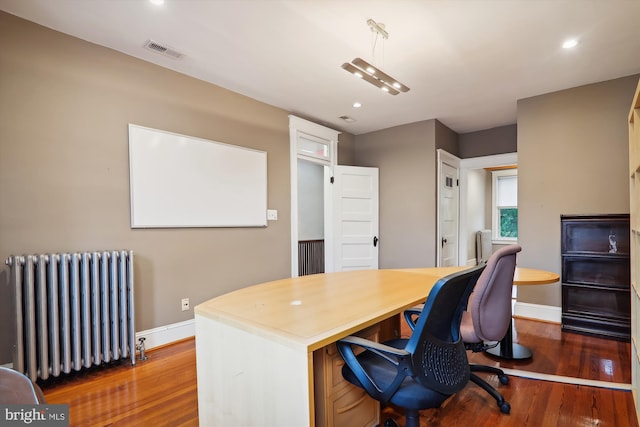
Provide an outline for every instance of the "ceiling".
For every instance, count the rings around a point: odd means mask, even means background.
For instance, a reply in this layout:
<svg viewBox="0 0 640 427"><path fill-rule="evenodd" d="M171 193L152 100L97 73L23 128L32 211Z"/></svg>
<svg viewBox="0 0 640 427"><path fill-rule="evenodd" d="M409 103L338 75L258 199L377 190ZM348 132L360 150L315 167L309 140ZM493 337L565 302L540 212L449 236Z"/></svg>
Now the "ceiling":
<svg viewBox="0 0 640 427"><path fill-rule="evenodd" d="M517 100L585 84L640 73L640 0L382 0L166 0L160 7L145 0L0 0L1 10L54 29L212 83L326 125L356 135L388 127L435 118L460 134L515 123ZM394 97L342 70L341 64L361 56L412 89ZM183 59L171 59L142 47L148 39L184 54ZM376 39L366 22L369 18L385 24L389 39ZM578 38L580 44L572 50L562 49L561 43L572 36ZM356 122L348 123L338 117L351 116ZM358 110L351 105L357 100L364 105Z"/></svg>

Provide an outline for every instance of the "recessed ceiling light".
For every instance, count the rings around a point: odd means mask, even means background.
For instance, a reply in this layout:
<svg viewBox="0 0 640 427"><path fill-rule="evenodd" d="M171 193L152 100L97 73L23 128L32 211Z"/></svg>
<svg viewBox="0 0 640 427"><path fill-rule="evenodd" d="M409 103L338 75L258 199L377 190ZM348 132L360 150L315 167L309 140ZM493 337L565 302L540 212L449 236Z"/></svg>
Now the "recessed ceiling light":
<svg viewBox="0 0 640 427"><path fill-rule="evenodd" d="M160 5L164 4L164 0L149 0L150 2L151 3L155 5Z"/></svg>
<svg viewBox="0 0 640 427"><path fill-rule="evenodd" d="M356 102L353 103L353 107L355 108L359 108L362 107L362 103L356 101Z"/></svg>
<svg viewBox="0 0 640 427"><path fill-rule="evenodd" d="M576 39L568 39L570 40L566 40L562 45L563 48L566 49L570 49L576 47L578 43L578 40Z"/></svg>

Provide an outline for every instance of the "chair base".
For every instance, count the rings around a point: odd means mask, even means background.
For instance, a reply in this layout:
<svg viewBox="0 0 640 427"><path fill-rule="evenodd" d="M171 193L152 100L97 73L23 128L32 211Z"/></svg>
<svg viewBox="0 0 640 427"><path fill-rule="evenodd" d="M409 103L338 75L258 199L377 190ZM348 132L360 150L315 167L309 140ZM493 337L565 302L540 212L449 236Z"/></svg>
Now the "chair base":
<svg viewBox="0 0 640 427"><path fill-rule="evenodd" d="M407 409L405 413L405 422L404 427L420 427L420 415L418 410L409 410ZM396 421L388 417L384 422L383 427L399 427Z"/></svg>
<svg viewBox="0 0 640 427"><path fill-rule="evenodd" d="M497 375L501 384L506 385L509 381L503 370L491 366L470 364L470 368L472 372L469 380L479 386L493 397L502 413L509 414L511 409L510 405L498 391L482 378L473 373L476 372L485 372L492 373Z"/></svg>

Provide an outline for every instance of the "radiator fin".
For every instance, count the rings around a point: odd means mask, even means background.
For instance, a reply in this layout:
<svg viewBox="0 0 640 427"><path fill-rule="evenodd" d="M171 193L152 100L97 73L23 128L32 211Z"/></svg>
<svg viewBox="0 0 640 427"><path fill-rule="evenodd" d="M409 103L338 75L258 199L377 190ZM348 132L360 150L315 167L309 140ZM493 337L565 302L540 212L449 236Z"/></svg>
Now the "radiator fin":
<svg viewBox="0 0 640 427"><path fill-rule="evenodd" d="M12 298L15 309L13 364L14 369L25 374L34 381L39 378L43 380L127 357L135 364L135 327L134 306L133 251L104 251L94 252L10 256L5 263L10 267L10 276Z"/></svg>

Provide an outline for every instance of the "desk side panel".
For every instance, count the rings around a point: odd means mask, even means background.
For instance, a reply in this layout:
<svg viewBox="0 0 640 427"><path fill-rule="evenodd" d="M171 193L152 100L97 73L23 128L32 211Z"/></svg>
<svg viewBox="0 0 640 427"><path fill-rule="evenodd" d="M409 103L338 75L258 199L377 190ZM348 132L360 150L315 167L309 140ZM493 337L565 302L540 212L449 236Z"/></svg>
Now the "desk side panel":
<svg viewBox="0 0 640 427"><path fill-rule="evenodd" d="M203 426L307 426L313 424L312 402L313 390L310 356L308 352L290 347L196 314L195 318L199 424Z"/></svg>

